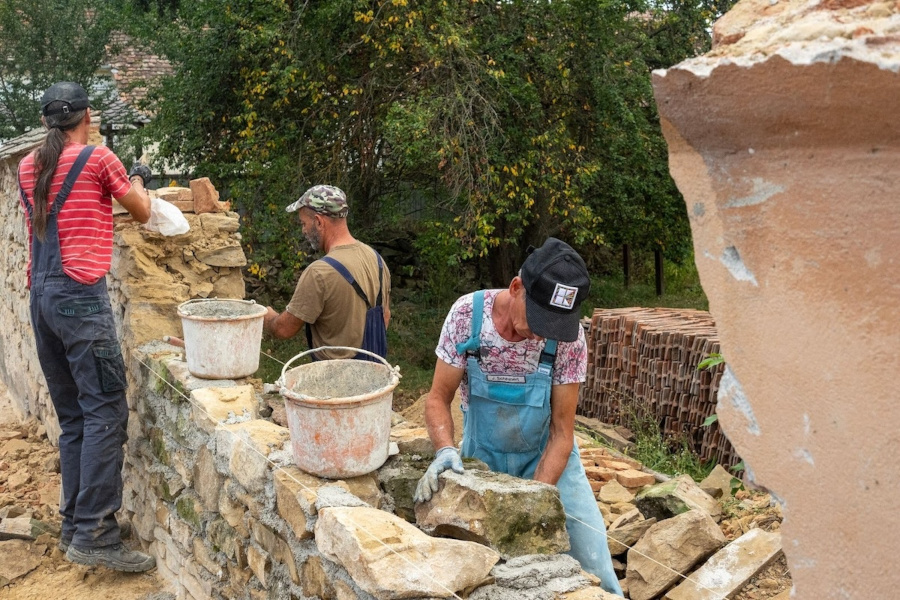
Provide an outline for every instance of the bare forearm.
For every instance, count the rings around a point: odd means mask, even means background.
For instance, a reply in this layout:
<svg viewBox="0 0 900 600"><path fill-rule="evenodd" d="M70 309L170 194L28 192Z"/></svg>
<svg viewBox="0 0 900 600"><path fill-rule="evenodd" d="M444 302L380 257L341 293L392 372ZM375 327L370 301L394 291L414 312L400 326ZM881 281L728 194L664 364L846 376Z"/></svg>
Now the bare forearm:
<svg viewBox="0 0 900 600"><path fill-rule="evenodd" d="M534 480L550 484L555 485L561 476L567 464L573 446L574 440L570 435L567 440L560 436L551 436L551 437L535 471Z"/></svg>
<svg viewBox="0 0 900 600"><path fill-rule="evenodd" d="M444 447L453 445L454 435L454 425L449 406L432 391L426 399L425 410L425 420L429 435L433 445L436 450Z"/></svg>

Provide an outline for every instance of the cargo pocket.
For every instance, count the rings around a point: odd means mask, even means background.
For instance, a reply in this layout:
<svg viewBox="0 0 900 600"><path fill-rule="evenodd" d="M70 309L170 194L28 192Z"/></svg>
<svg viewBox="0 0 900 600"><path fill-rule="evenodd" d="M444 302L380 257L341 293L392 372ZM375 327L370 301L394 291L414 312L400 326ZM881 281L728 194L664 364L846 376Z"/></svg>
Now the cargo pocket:
<svg viewBox="0 0 900 600"><path fill-rule="evenodd" d="M74 298L61 302L57 306L57 312L65 318L62 325L66 332L82 340L93 340L99 337L103 337L103 327L98 325L98 316L107 308L103 298L97 297Z"/></svg>
<svg viewBox="0 0 900 600"><path fill-rule="evenodd" d="M114 392L124 390L126 386L125 369L120 347L117 341L100 341L93 344L92 349L97 365L101 388L104 393Z"/></svg>

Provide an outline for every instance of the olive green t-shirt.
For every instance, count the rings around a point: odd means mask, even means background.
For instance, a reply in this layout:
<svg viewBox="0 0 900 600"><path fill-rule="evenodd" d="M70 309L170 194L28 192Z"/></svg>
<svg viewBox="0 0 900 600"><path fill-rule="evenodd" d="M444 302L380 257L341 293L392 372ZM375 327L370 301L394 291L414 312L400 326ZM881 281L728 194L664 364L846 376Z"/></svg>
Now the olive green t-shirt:
<svg viewBox="0 0 900 600"><path fill-rule="evenodd" d="M313 346L343 346L361 348L365 322L366 304L337 270L323 260L316 260L303 271L286 310L299 319L311 325ZM374 249L365 244L356 242L352 244L332 248L328 255L343 264L366 295L371 305L375 307L379 284L378 263ZM382 290L383 306L388 307L390 295L390 273L382 260ZM323 351L316 354L321 358L346 358L353 353L334 351Z"/></svg>

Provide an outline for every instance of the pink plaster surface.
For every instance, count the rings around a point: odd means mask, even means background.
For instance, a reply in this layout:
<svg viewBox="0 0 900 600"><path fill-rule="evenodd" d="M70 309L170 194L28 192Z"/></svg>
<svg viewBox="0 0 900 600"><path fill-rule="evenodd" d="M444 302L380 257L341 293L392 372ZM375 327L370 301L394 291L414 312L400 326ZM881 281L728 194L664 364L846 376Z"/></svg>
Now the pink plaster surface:
<svg viewBox="0 0 900 600"><path fill-rule="evenodd" d="M744 0L716 26L720 44L706 56L654 73L654 89L670 154L670 170L686 201L694 237L695 259L719 331L729 376L723 379L718 406L720 424L757 481L782 501L784 510L784 549L794 581L794 599L894 598L899 593L900 495L900 116L900 2L775 3Z"/></svg>

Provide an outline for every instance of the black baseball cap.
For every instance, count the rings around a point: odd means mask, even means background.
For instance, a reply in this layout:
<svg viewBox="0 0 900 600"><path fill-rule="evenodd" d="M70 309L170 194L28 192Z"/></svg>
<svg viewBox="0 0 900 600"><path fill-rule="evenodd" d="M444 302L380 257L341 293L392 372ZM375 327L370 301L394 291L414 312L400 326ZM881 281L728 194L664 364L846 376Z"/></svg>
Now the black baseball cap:
<svg viewBox="0 0 900 600"><path fill-rule="evenodd" d="M521 268L520 274L526 293L526 315L529 328L536 335L544 338L570 342L577 340L580 326L580 305L587 296L590 289L590 279L585 262L572 247L558 239L550 237L539 249L529 248L530 253Z"/></svg>
<svg viewBox="0 0 900 600"><path fill-rule="evenodd" d="M73 82L57 82L45 91L41 99L41 109L43 117L58 114L80 111L90 107L90 102L87 94L85 90L80 84ZM52 102L60 102L64 103L63 105L52 109L47 108Z"/></svg>

